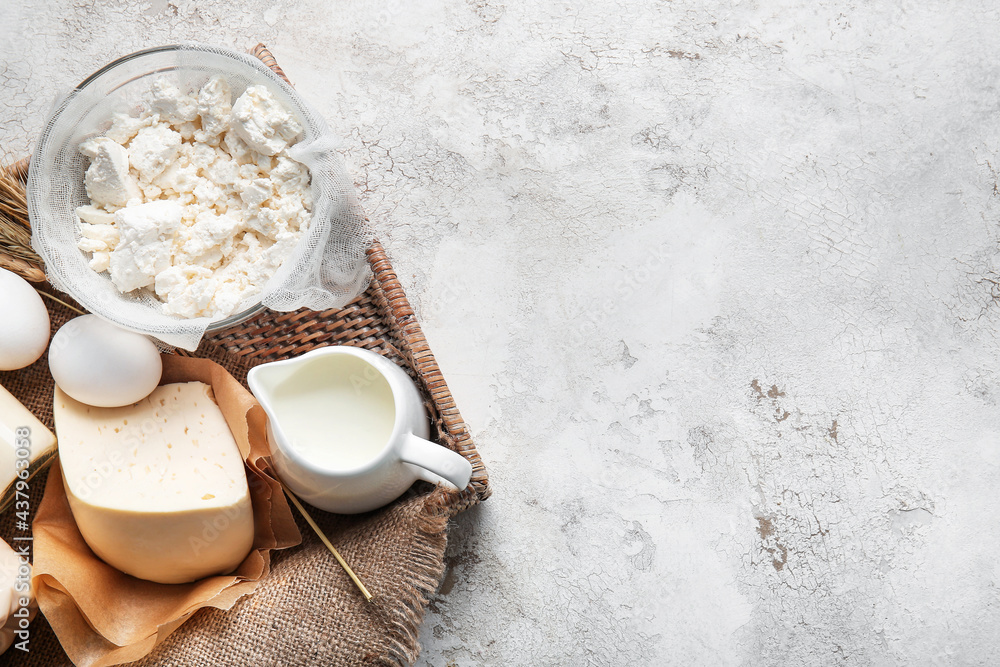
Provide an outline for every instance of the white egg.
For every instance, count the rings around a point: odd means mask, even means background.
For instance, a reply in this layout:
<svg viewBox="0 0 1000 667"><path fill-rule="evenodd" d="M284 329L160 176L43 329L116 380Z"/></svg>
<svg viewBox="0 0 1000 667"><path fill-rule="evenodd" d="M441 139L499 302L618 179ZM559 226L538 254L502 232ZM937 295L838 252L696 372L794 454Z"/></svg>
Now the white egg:
<svg viewBox="0 0 1000 667"><path fill-rule="evenodd" d="M158 350L151 340L145 336L118 327L94 315L85 315L71 320L61 327L53 337L49 353L49 367L56 384L69 396L82 403L98 407L118 407L132 404L148 396L159 383L162 373L162 364Z"/></svg>
<svg viewBox="0 0 1000 667"><path fill-rule="evenodd" d="M23 368L35 362L44 352L49 340L50 324L48 312L41 298L32 286L19 275L0 268L0 370L13 370Z"/></svg>

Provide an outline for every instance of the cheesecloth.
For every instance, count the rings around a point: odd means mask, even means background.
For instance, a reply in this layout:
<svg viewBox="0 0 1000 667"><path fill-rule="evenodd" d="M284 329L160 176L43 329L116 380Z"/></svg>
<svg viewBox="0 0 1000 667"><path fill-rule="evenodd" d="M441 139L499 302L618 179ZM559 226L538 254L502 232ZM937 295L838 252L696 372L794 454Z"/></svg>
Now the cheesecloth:
<svg viewBox="0 0 1000 667"><path fill-rule="evenodd" d="M356 193L336 150L337 142L322 117L291 88L258 59L229 49L199 44L187 43L143 50L116 60L87 79L56 104L44 127L31 160L27 189L28 208L32 229L32 246L44 261L49 282L94 313L123 328L153 336L168 345L195 350L207 330L220 330L239 323L266 307L278 311L292 311L304 307L319 310L343 307L366 288L370 273L364 255L374 235L357 200ZM76 247L80 236L75 207L91 203L83 183L89 160L78 152L80 142L107 131L114 111L134 114L142 109L141 99L155 78L166 75L183 91L196 90L214 75L222 75L230 85L234 102L249 85L264 84L303 124L304 136L288 150L289 156L307 166L311 172L312 221L295 248L259 294L242 302L233 315L225 319L181 318L161 313L161 303L147 290L121 294L106 273L98 274L88 266L89 255Z"/></svg>

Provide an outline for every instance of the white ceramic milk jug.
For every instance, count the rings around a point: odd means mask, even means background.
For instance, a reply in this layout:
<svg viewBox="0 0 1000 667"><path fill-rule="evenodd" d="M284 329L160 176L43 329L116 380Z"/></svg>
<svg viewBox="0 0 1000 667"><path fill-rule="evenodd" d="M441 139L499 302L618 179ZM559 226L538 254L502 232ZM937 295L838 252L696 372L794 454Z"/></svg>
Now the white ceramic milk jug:
<svg viewBox="0 0 1000 667"><path fill-rule="evenodd" d="M358 513L376 509L397 498L418 479L466 488L472 474L471 464L459 454L428 440L429 422L417 387L400 367L374 352L350 346L331 346L314 350L296 358L263 364L250 370L247 382L268 416L267 436L276 472L292 492L315 507L336 513Z"/></svg>

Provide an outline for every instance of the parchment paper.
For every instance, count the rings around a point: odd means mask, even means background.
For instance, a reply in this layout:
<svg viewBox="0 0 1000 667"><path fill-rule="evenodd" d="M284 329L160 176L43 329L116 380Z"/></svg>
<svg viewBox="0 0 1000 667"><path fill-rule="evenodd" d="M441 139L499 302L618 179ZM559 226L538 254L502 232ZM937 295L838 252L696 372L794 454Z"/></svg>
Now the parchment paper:
<svg viewBox="0 0 1000 667"><path fill-rule="evenodd" d="M250 553L233 574L206 578L189 584L159 584L128 576L97 558L86 544L75 524L67 501L59 465L52 466L33 527L34 547L33 583L39 605L70 659L77 665L98 667L134 661L144 657L202 606L228 610L239 598L253 592L270 571L270 550L296 546L302 539L279 483L269 473L264 411L250 393L221 366L207 359L162 355L164 370L161 384L200 381L210 385L245 460L255 522L255 541Z"/></svg>

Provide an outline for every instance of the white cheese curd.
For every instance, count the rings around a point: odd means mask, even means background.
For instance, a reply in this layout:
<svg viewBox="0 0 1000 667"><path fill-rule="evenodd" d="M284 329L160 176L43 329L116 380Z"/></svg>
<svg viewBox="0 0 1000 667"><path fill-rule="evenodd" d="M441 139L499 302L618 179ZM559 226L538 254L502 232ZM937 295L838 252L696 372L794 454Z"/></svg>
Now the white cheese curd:
<svg viewBox="0 0 1000 667"><path fill-rule="evenodd" d="M165 121L177 124L195 120L198 116L198 104L196 99L189 95L183 93L171 82L165 76L155 80L151 86L149 101L152 110L158 112Z"/></svg>
<svg viewBox="0 0 1000 667"><path fill-rule="evenodd" d="M106 132L105 137L117 143L124 145L134 137L141 128L150 126L158 122L159 118L158 114L150 114L139 117L133 117L120 112L117 112L112 115L112 123L110 128ZM81 146L81 152L84 152Z"/></svg>
<svg viewBox="0 0 1000 667"><path fill-rule="evenodd" d="M113 223L114 217L112 213L109 213L93 205L77 206L76 213L83 222L95 225L109 225Z"/></svg>
<svg viewBox="0 0 1000 667"><path fill-rule="evenodd" d="M86 140L78 149L92 161L85 180L91 204L77 208L80 225L79 250L91 253L90 268L107 273L120 292L147 289L163 303L163 313L184 317L225 318L262 291L264 285L292 252L312 217L309 168L287 156L286 150L302 136L302 125L263 85L250 86L234 103L228 82L215 76L193 93L184 92L164 76L156 80L144 101L145 110L136 117L116 112L105 136Z"/></svg>
<svg viewBox="0 0 1000 667"><path fill-rule="evenodd" d="M232 115L231 92L228 83L220 77L214 77L200 91L197 102L201 123L201 129L195 132L194 137L198 142L213 145L218 145L221 135L229 129Z"/></svg>
<svg viewBox="0 0 1000 667"><path fill-rule="evenodd" d="M101 140L94 140L84 143L81 148L86 147L82 152L92 158L92 162L85 175L86 190L94 205L107 207L109 205L118 207L126 205L129 201L141 197L141 193L129 170L129 154L125 148L107 138Z"/></svg>
<svg viewBox="0 0 1000 667"><path fill-rule="evenodd" d="M174 202L161 200L127 207L115 213L115 224L120 234L120 241L111 254L110 271L112 280L121 291L126 292L153 284L158 273L170 267L173 253L174 233L181 227L181 207Z"/></svg>
<svg viewBox="0 0 1000 667"><path fill-rule="evenodd" d="M231 109L236 122L232 125L235 131L251 149L268 156L275 155L295 141L302 132L302 127L287 109L262 85L249 86Z"/></svg>
<svg viewBox="0 0 1000 667"><path fill-rule="evenodd" d="M182 139L180 134L171 129L168 125L162 123L140 129L129 145L129 158L132 168L139 172L140 182L149 183L165 169L167 165L175 161L179 151Z"/></svg>

